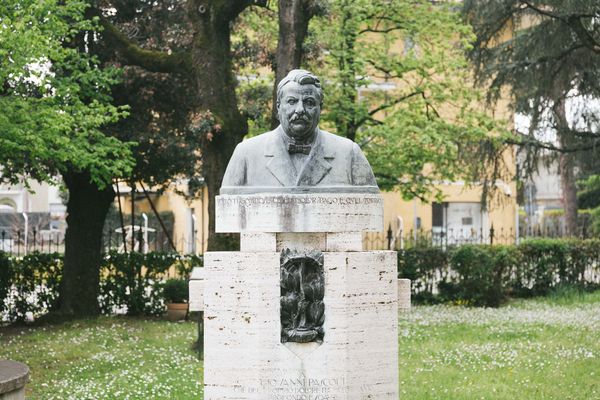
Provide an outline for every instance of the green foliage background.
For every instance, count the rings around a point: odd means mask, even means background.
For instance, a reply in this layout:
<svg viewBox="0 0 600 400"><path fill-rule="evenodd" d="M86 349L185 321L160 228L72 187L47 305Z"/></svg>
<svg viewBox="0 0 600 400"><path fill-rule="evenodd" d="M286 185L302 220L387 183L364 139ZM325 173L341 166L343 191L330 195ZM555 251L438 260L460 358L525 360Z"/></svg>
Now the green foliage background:
<svg viewBox="0 0 600 400"><path fill-rule="evenodd" d="M546 295L564 285L581 289L597 289L600 285L597 278L600 255L600 240L594 239L581 240L577 239L529 239L517 245L464 245L445 249L433 247L415 247L402 250L398 252L399 277L411 279L414 301L428 303L447 301L476 306L497 307L511 297L526 297Z"/></svg>
<svg viewBox="0 0 600 400"><path fill-rule="evenodd" d="M100 272L100 290L99 301L101 313L110 315L117 311L125 312L129 315L161 315L164 311L163 287L165 280L176 276L187 280L192 268L204 265L202 257L194 256L182 256L174 253L152 252L146 254L138 253L123 253L111 252L104 257ZM0 312L9 322L24 322L29 314L36 318L56 309L63 268L63 256L56 253L46 254L35 252L22 257L16 257L0 252Z"/></svg>
<svg viewBox="0 0 600 400"><path fill-rule="evenodd" d="M435 183L447 180L479 181L484 184L502 178L510 180L510 171L504 163L502 154L506 149L502 140L507 133L504 121L494 119L481 105L482 92L475 88L466 54L475 38L469 25L465 24L456 6L446 2L432 3L426 0L381 2L339 0L331 2L328 16L314 25L325 50L318 61L322 64L326 91L324 121L337 133L356 141L364 150L373 168L381 188L399 190L405 198L419 197L424 198L440 194Z"/></svg>
<svg viewBox="0 0 600 400"><path fill-rule="evenodd" d="M90 39L98 28L95 21L83 18L87 2L76 0L59 1L7 0L0 4L0 132L0 152L1 178L15 183L24 175L39 180L51 180L58 174L67 170L89 171L92 180L100 186L106 185L113 178L129 171L132 165L131 154L127 144L103 134L100 128L125 116L127 107L113 106L109 88L119 81L119 69L101 67L97 58L88 53L80 45Z"/></svg>

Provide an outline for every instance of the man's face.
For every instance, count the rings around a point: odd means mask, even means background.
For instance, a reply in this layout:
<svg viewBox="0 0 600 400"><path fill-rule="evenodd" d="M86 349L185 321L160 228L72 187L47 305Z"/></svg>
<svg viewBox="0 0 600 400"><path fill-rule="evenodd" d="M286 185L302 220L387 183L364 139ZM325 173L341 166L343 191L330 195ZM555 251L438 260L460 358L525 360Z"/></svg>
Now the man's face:
<svg viewBox="0 0 600 400"><path fill-rule="evenodd" d="M312 84L301 85L295 82L290 82L283 87L279 105L278 106L278 114L282 127L287 135L296 139L302 139L308 137L314 131L318 124L320 116L320 102L317 88Z"/></svg>

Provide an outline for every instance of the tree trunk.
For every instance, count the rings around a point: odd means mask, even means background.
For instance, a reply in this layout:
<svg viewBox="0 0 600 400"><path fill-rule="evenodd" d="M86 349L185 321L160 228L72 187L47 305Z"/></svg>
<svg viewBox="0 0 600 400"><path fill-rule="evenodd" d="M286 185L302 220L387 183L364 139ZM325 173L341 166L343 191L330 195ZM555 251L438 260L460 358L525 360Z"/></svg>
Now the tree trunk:
<svg viewBox="0 0 600 400"><path fill-rule="evenodd" d="M195 84L196 97L190 100L197 115L191 115L190 121L202 120L204 112L210 112L215 122L214 129L206 135L201 145L203 174L207 185L209 200L209 231L208 246L209 250L231 249L230 240L222 240L222 236L215 235L215 197L218 193L227 164L236 146L243 138L248 130L247 121L239 112L235 91L237 81L233 71L230 37L232 23L243 10L251 6L267 6L267 0L189 0L186 4L187 17L193 28L192 40L188 51L169 54L158 51L151 51L140 48L117 29L105 20L101 18L105 34L110 44L117 49L128 62L154 72L179 73L189 77ZM96 16L100 16L100 11L96 10Z"/></svg>
<svg viewBox="0 0 600 400"><path fill-rule="evenodd" d="M84 316L97 315L99 311L98 301L99 287L99 271L102 260L102 232L104 223L109 207L115 196L112 186L108 186L101 190L91 181L88 173L64 173L63 178L69 192L69 199L67 205L67 229L65 237L65 250L63 276L60 289L60 313L66 316Z"/></svg>
<svg viewBox="0 0 600 400"><path fill-rule="evenodd" d="M578 235L577 201L577 192L576 181L573 164L573 154L562 154L560 157L559 168L561 181L562 197L562 201L564 210L565 226L565 235L572 236Z"/></svg>
<svg viewBox="0 0 600 400"><path fill-rule="evenodd" d="M342 8L341 17L341 40L339 52L338 65L341 82L341 98L338 107L338 116L335 121L337 133L353 141L355 141L358 128L356 118L356 105L358 97L358 90L356 84L356 49L357 33L358 27L356 17L353 13L351 0L347 0L341 3Z"/></svg>
<svg viewBox="0 0 600 400"><path fill-rule="evenodd" d="M314 13L310 6L309 1L305 0L279 0L279 16L278 20L279 24L278 44L277 48L275 64L275 80L273 90L273 102L271 124L272 128L278 127L279 122L277 116L277 86L282 79L292 70L300 67L303 55L303 50L302 46L308 31L308 24Z"/></svg>
<svg viewBox="0 0 600 400"><path fill-rule="evenodd" d="M215 234L215 197L218 193L226 167L236 145L241 141L248 130L247 121L239 112L235 90L237 82L234 75L230 47L230 24L240 10L233 10L223 6L221 2L215 1L206 6L206 2L201 0L190 1L189 16L196 30L192 44L192 67L198 95L196 106L198 110L209 110L219 126L206 141L202 149L203 155L203 171L208 191L209 227L208 250L232 250L236 244L235 238L230 235Z"/></svg>
<svg viewBox="0 0 600 400"><path fill-rule="evenodd" d="M577 194L576 179L574 170L575 166L575 160L573 154L569 153L561 153L559 161L559 173L561 181L562 197L565 225L565 234L569 236L577 235L578 231L577 204ZM568 131L568 124L566 116L566 107L565 94L557 95L555 99L554 113L556 120L559 141L561 148L565 148L569 147L569 136L564 133Z"/></svg>

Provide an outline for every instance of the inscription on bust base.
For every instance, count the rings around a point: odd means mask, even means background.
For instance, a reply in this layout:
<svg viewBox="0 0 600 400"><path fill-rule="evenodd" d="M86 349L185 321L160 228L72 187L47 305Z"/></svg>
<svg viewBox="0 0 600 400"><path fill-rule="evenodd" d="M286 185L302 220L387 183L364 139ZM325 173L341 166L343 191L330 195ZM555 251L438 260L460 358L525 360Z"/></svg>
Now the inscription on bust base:
<svg viewBox="0 0 600 400"><path fill-rule="evenodd" d="M334 193L324 194L273 194L221 195L216 197L216 232L294 232L298 233L383 231L383 198L378 194Z"/></svg>

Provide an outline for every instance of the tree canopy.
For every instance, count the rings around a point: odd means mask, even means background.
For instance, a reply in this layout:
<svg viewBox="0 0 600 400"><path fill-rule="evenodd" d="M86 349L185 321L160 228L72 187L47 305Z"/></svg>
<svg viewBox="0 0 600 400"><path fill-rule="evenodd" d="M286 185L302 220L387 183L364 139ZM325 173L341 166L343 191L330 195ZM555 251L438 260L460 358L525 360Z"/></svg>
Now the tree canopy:
<svg viewBox="0 0 600 400"><path fill-rule="evenodd" d="M599 166L596 154L600 141L600 128L597 115L598 107L589 107L600 97L599 70L597 66L600 61L599 5L597 1L558 0L465 0L464 5L464 15L474 28L477 38L471 57L476 66L478 82L487 87L489 101L496 101L502 94L503 89L509 88L513 95L514 112L527 116L530 122L524 131L516 131L518 138L515 142L523 147L525 156L521 171L528 174L536 171L538 157L551 151L560 156L559 166L568 231L574 232L577 223L576 204L576 186L575 167L587 169L588 173L597 170Z"/></svg>
<svg viewBox="0 0 600 400"><path fill-rule="evenodd" d="M505 130L501 122L493 120L490 113L478 106L481 94L468 83L472 81L470 66L465 54L474 38L470 27L462 21L459 11L454 5L423 0L381 2L338 0L331 2L330 12L319 33L325 50L322 60L326 76L325 121L329 122L336 132L358 142L369 157L380 186L385 189L398 188L405 197L425 197L436 192L436 182L462 179L470 181L489 182L485 179L495 171L497 177L511 178L499 172L506 173L507 169L488 165L502 162L499 138Z"/></svg>
<svg viewBox="0 0 600 400"><path fill-rule="evenodd" d="M579 96L598 98L600 91L598 63L600 59L599 3L595 1L524 0L497 0L491 1L467 0L463 3L465 16L472 25L477 36L474 48L471 54L477 68L478 81L487 86L489 100L498 100L504 87L510 87L514 95L515 111L531 116L530 130L534 131L549 122L563 134L575 136L578 142L565 148L539 140L537 146L564 152L586 151L596 146L599 138L596 115L583 109L577 120L586 122L558 128L556 121L547 121L558 98ZM533 141L535 136L521 139Z"/></svg>
<svg viewBox="0 0 600 400"><path fill-rule="evenodd" d="M101 187L109 184L112 178L128 172L133 164L128 145L103 133L101 127L114 122L126 115L126 108L112 105L111 88L119 79L119 70L112 68L101 68L97 58L82 50L78 44L90 39L97 27L94 21L84 18L86 3L82 1L61 1L7 0L0 4L0 115L0 160L2 179L15 183L24 177L40 180L49 180L67 170L88 171L92 180Z"/></svg>
<svg viewBox="0 0 600 400"><path fill-rule="evenodd" d="M63 315L89 315L98 313L99 266L101 259L102 226L109 206L114 199L113 178L130 175L134 163L130 142L121 140L107 133L108 126L116 123L127 115L128 106L124 105L116 106L111 89L121 81L121 70L102 63L94 51L100 29L97 18L90 18L88 2L79 0L7 0L0 4L0 129L0 160L2 180L12 182L34 180L49 181L60 175L69 192L67 207L67 230L65 236L65 258L59 308Z"/></svg>

